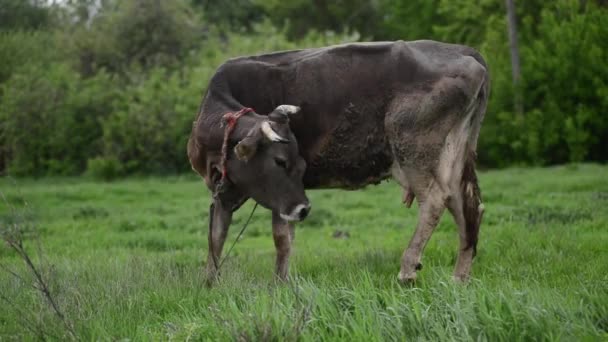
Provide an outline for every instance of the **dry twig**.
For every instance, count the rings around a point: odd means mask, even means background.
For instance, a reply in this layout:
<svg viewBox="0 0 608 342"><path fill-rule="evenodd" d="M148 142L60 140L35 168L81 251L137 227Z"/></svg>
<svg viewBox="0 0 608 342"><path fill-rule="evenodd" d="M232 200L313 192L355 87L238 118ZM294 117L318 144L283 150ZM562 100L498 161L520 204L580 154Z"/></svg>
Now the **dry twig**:
<svg viewBox="0 0 608 342"><path fill-rule="evenodd" d="M69 338L73 340L77 339L73 326L59 306L54 294L50 289L49 282L44 276L39 267L34 262L24 245L24 232L25 228L23 224L26 220L24 215L17 210L8 200L2 191L0 191L0 197L8 208L12 217L17 218L16 222L7 222L5 226L0 225L0 235L5 242L17 255L25 264L29 273L33 276L34 282L33 287L39 292L49 305L55 315L63 325ZM31 321L26 313L8 297L4 295L0 295L0 299L6 302L15 309L22 321L22 325L28 330L36 334L39 338L43 339L50 334L42 329L39 325L32 325ZM24 278L6 266L0 264L0 268L23 283L28 283ZM42 258L41 247L38 243L39 256L39 262ZM24 202L25 207L28 207L27 202Z"/></svg>

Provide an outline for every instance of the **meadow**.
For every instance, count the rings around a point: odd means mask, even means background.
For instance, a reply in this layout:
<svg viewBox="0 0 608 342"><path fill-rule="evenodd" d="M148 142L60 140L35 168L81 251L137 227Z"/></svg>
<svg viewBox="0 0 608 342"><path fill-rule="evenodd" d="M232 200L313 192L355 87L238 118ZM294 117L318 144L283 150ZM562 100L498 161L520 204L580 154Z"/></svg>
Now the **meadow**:
<svg viewBox="0 0 608 342"><path fill-rule="evenodd" d="M297 226L294 252L291 259L291 282L282 284L273 280L274 254L269 212L260 208L224 265L220 282L214 288L206 288L202 272L207 250L206 237L209 193L196 176L134 178L104 183L83 178L1 179L0 190L6 199L0 203L0 229L16 223L25 227L25 244L48 279L58 304L80 340L226 340L303 341L456 340L507 341L542 340L608 340L608 166L584 164L545 168L518 168L481 172L480 181L486 210L471 282L460 286L450 280L457 250L457 232L450 216L445 214L423 255L424 266L414 286L400 286L397 281L400 257L414 230L417 214L416 204L409 210L402 205L400 188L391 181L359 191L320 190L307 192L312 202L311 216ZM13 250L4 244L0 246L0 295L0 341L49 339L65 340L66 330L32 284L31 276ZM226 245L231 245L254 204L250 201L236 214Z"/></svg>

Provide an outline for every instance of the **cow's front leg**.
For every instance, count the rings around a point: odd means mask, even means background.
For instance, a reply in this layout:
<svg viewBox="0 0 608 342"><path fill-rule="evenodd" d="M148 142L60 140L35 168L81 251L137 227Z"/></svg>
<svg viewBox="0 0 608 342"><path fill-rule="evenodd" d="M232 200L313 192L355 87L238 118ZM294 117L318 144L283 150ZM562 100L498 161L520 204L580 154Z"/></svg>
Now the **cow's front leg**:
<svg viewBox="0 0 608 342"><path fill-rule="evenodd" d="M232 218L232 208L226 205L219 199L214 199L214 202L210 205L208 240L208 249L209 247L207 263L207 281L209 285L214 282L218 274L220 263L220 258L224 244Z"/></svg>
<svg viewBox="0 0 608 342"><path fill-rule="evenodd" d="M276 265L275 274L279 279L284 281L288 279L289 261L289 257L293 240L295 236L295 230L294 225L282 219L278 212L273 212L272 219L273 237L277 254L276 257Z"/></svg>

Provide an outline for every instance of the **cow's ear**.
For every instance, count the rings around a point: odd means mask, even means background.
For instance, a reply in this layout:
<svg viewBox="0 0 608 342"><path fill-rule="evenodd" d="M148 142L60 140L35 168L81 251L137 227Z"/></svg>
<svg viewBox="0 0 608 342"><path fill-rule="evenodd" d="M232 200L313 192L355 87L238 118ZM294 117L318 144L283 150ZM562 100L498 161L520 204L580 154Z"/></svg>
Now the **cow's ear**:
<svg viewBox="0 0 608 342"><path fill-rule="evenodd" d="M262 134L259 126L257 125L251 129L245 138L238 142L234 149L234 151L238 159L246 162L252 158L255 154L257 150L259 144L262 138Z"/></svg>
<svg viewBox="0 0 608 342"><path fill-rule="evenodd" d="M255 155L257 148L257 143L255 144L251 144L243 140L236 145L234 150L236 155L239 160L247 162L250 159Z"/></svg>

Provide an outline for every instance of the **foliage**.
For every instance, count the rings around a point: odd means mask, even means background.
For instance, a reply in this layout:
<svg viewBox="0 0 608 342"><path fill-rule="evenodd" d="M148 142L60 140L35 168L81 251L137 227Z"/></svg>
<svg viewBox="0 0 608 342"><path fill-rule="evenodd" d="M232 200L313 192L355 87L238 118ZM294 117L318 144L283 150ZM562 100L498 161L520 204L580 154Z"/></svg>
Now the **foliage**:
<svg viewBox="0 0 608 342"><path fill-rule="evenodd" d="M604 65L608 57L608 43L605 39L608 35L608 14L591 7L584 13L579 12L577 3L565 1L558 1L553 9L543 9L541 13L541 22L537 25L538 37L534 42L522 48L522 57L526 61L523 72L526 92L525 105L530 116L527 140L531 159L540 160L544 163L559 163L584 160L588 156L595 160L607 158L606 151L608 144L608 118L605 114L608 110L608 68Z"/></svg>
<svg viewBox="0 0 608 342"><path fill-rule="evenodd" d="M230 32L230 31L243 32L251 32L254 26L264 20L265 13L260 4L256 3L257 0L234 0L230 1L220 0L192 0L193 3L201 8L204 14L207 23L215 25Z"/></svg>
<svg viewBox="0 0 608 342"><path fill-rule="evenodd" d="M178 74L168 75L164 69L158 68L150 72L147 78L136 86L129 87L124 94L121 105L115 107L113 111L102 123L103 131L104 154L114 157L124 165L127 172L176 172L187 168L186 157L183 151L187 141L187 133L191 125L197 104L200 99L199 89L188 89ZM191 73L187 76L197 79L195 73Z"/></svg>
<svg viewBox="0 0 608 342"><path fill-rule="evenodd" d="M0 32L0 84L5 82L15 73L34 64L47 66L59 60L63 57L60 52L56 51L55 44L57 39L51 32L37 31L28 31L4 32Z"/></svg>
<svg viewBox="0 0 608 342"><path fill-rule="evenodd" d="M46 1L42 0L0 0L0 32L10 30L18 30L43 29L51 25L52 19L52 13L43 7Z"/></svg>
<svg viewBox="0 0 608 342"><path fill-rule="evenodd" d="M199 46L202 39L199 16L187 6L185 0L171 1L141 0L130 0L113 2L99 9L97 15L87 21L78 24L69 38L74 53L78 58L81 72L86 75L90 75L102 69L123 74L128 74L141 68L148 69L157 66L175 66L187 56L195 47Z"/></svg>
<svg viewBox="0 0 608 342"><path fill-rule="evenodd" d="M116 97L115 88L111 77L104 73L97 74L94 78L83 79L67 65L55 63L48 66L42 65L31 65L2 85L2 97L0 103L0 140L3 141L5 157L8 161L8 172L17 175L76 174L83 170L87 158L96 155L100 152L101 125L100 119L111 112L111 100Z"/></svg>
<svg viewBox="0 0 608 342"><path fill-rule="evenodd" d="M10 179L0 179L0 190L17 206L21 196L27 199L32 222L37 224L47 263L52 265L54 292L67 318L72 321L79 340L289 340L354 341L415 340L436 341L451 340L482 341L605 340L608 332L608 289L606 285L608 245L608 184L605 179L608 167L595 165L577 165L544 169L512 169L479 173L486 208L478 251L472 270L473 280L468 286L457 286L450 280L458 247L457 229L446 211L423 254L423 268L414 287L401 287L396 280L401 256L416 225L417 210L402 207L400 187L392 181L360 191L317 190L308 192L314 209L306 220L298 224L291 260L291 283L278 285L272 278L275 256L269 213L260 207L224 265L220 283L212 289L205 288L202 273L207 250L207 210L211 197L200 178L195 175L121 180L110 183L97 183L82 178L31 180L20 180L15 188ZM45 332L61 337L63 330L30 282L21 282L0 268L0 294L11 298L18 308L32 313ZM24 316L3 302L0 312L0 338L4 340L32 340L37 338L22 327ZM254 203L247 203L235 215L225 249L235 240ZM19 273L24 263L3 244L0 248L0 264ZM9 208L0 202L0 225L11 219ZM349 238L332 238L337 230L349 233ZM37 246L26 239L26 248L36 250Z"/></svg>
<svg viewBox="0 0 608 342"><path fill-rule="evenodd" d="M381 0L381 15L378 22L378 28L371 33L372 38L384 40L401 40L440 39L440 36L433 29L439 26L449 17L450 12L444 10L440 12L441 5L439 0L413 1L389 0Z"/></svg>
<svg viewBox="0 0 608 342"><path fill-rule="evenodd" d="M0 0L0 172L22 175L77 174L85 171L89 159L91 169L101 170L117 161L120 165L118 174L182 172L189 169L185 155L185 144L203 92L216 67L229 58L241 55L326 45L353 40L433 39L470 45L480 50L488 62L492 83L490 103L479 141L478 156L483 166L501 167L516 164L551 164L585 160L608 161L608 121L606 117L608 92L607 45L608 9L604 1L516 1L522 65L521 91L525 110L522 116L515 115L504 4L503 0L359 0L355 1L251 0L226 1L206 0L161 1L157 0L69 0L52 5L43 1Z"/></svg>
<svg viewBox="0 0 608 342"><path fill-rule="evenodd" d="M87 161L86 173L94 179L103 180L109 181L117 178L121 176L125 173L122 163L115 157L95 157Z"/></svg>
<svg viewBox="0 0 608 342"><path fill-rule="evenodd" d="M257 3L265 9L267 13L271 13L270 18L276 26L287 25L287 36L291 39L298 39L304 37L311 29L319 31L347 32L356 28L363 36L372 36L375 28L375 23L382 19L379 9L380 4L378 0L326 1L319 1L297 0L288 1L276 0L258 0Z"/></svg>

